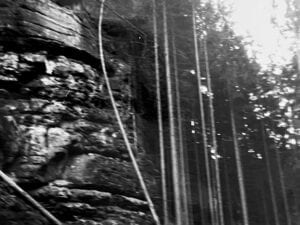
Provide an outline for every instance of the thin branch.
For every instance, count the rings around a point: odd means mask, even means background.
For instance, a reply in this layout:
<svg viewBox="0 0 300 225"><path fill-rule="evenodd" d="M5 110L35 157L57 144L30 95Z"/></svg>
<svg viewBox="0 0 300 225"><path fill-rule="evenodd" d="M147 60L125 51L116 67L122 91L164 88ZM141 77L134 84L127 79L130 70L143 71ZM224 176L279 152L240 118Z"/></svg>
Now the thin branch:
<svg viewBox="0 0 300 225"><path fill-rule="evenodd" d="M99 53L103 74L109 95L114 111L117 121L119 126L126 146L135 171L136 171L137 176L144 194L149 206L149 208L155 223L158 225L160 225L160 221L155 209L143 178L135 157L133 152L129 141L123 124L118 110L116 104L110 84L106 68L104 53L103 49L102 34L102 24L103 18L104 4L105 0L102 0L101 3L99 13L99 23L98 27L99 45Z"/></svg>
<svg viewBox="0 0 300 225"><path fill-rule="evenodd" d="M155 68L156 90L156 100L157 104L158 124L159 141L160 157L161 177L162 195L162 199L164 223L165 224L167 225L168 217L169 217L168 208L167 186L166 175L165 151L164 146L163 124L162 113L161 92L160 81L159 64L158 43L157 17L156 19L157 9L156 0L152 0L153 8L153 22L154 44L155 64Z"/></svg>
<svg viewBox="0 0 300 225"><path fill-rule="evenodd" d="M58 225L62 225L62 223L47 210L40 204L35 200L25 191L14 182L13 180L0 170L0 177L11 187L18 193L34 207L38 210L50 221L54 224Z"/></svg>

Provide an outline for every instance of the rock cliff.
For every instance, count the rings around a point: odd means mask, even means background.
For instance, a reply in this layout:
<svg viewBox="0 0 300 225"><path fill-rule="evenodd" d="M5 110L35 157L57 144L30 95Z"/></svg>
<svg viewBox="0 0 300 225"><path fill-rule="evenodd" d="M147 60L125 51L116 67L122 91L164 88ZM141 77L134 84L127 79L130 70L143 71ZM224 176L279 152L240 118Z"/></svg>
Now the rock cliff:
<svg viewBox="0 0 300 225"><path fill-rule="evenodd" d="M0 0L0 168L5 172L64 223L69 224L152 224L150 213L129 158L116 122L98 62L96 7L92 8L92 1L83 8L81 1L73 1L23 0L12 1ZM147 23L137 12L148 7L146 3L130 0L127 7L120 7L126 3L111 0L104 22L106 61L113 90L124 123L126 127L144 176L152 197L158 201L158 191L157 174L153 161L154 149L156 140L146 140L139 130L146 130L155 134L153 122L153 99L151 91L153 78L149 77L151 65L149 61L136 60L140 56L147 54L147 40L143 35L147 33ZM0 186L0 214L1 224L51 224L40 215L1 181ZM145 95L148 97L142 105L133 109L133 105L141 102ZM131 23L129 30L123 23ZM133 112L139 112L135 117ZM142 92L144 96L137 96Z"/></svg>

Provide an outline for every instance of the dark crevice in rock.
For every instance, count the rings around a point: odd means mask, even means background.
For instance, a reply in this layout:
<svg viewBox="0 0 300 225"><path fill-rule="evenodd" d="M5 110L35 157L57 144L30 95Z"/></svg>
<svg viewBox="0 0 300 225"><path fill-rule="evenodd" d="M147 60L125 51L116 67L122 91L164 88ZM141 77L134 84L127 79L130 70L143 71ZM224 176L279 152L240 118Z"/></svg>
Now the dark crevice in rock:
<svg viewBox="0 0 300 225"><path fill-rule="evenodd" d="M2 92L0 96L2 97L2 96L4 97L5 95L9 97L13 96L12 95L12 93L10 93L8 94L7 92L15 92L15 91L20 92L22 85L19 83L15 81L3 81L3 79L0 83L0 87L3 91L4 90L8 91L6 92Z"/></svg>
<svg viewBox="0 0 300 225"><path fill-rule="evenodd" d="M118 39L122 40L123 43L126 39L126 38L130 38L129 37L128 29L124 25L119 22L120 23L117 23L113 21L104 20L103 23L102 28L106 35L113 38L114 41L118 41ZM117 39L117 40L115 39L116 37Z"/></svg>
<svg viewBox="0 0 300 225"><path fill-rule="evenodd" d="M42 166L38 172L38 176L42 178L41 179L46 181L48 182L56 179L60 177L60 176L63 172L65 168L65 165L67 161L68 157L67 152L58 152L56 153L55 153L54 157L51 158L47 164Z"/></svg>
<svg viewBox="0 0 300 225"><path fill-rule="evenodd" d="M41 182L40 180L29 180L31 181L23 182L25 181L21 182L18 182L18 185L23 189L27 191L30 191L35 190L42 187L46 186L49 183L45 182Z"/></svg>

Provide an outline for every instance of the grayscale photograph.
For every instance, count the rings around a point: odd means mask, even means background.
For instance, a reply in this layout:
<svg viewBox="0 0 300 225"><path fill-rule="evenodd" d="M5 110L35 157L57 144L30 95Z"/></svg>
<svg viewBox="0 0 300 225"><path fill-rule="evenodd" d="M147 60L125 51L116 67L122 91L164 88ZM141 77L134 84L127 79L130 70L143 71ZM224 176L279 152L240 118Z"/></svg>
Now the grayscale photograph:
<svg viewBox="0 0 300 225"><path fill-rule="evenodd" d="M300 0L0 0L0 225L300 225Z"/></svg>

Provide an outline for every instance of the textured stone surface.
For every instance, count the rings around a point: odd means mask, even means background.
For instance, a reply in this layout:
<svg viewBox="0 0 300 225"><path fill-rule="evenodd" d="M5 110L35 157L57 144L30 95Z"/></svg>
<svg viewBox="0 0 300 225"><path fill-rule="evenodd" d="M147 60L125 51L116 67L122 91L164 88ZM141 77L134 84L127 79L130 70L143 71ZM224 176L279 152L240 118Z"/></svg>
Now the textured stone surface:
<svg viewBox="0 0 300 225"><path fill-rule="evenodd" d="M50 225L50 222L45 219L37 210L31 207L19 196L9 187L1 180L0 183L0 217L1 225L27 225L31 224L38 225Z"/></svg>
<svg viewBox="0 0 300 225"><path fill-rule="evenodd" d="M148 209L130 161L111 108L101 76L95 69L83 63L61 56L53 57L49 59L46 52L26 53L19 53L10 52L1 54L0 68L3 78L0 82L4 91L0 95L0 119L1 167L19 183L25 187L30 189L32 194L39 200L50 206L54 213L64 221L71 220L75 225L79 221L94 218L98 222L105 220L104 224L115 223L110 221L120 221L116 224L140 224L134 221L150 221ZM128 103L127 83L123 80L125 76L113 77L112 79L125 87L113 89L118 96L118 103L124 121L130 121L130 114L126 110ZM156 181L146 173L145 177L151 192L156 193ZM124 68L123 74L128 74L128 66L120 66L119 71ZM18 88L4 89L5 82Z"/></svg>
<svg viewBox="0 0 300 225"><path fill-rule="evenodd" d="M138 221L149 220L147 209L144 201L136 199L131 199L125 196L143 198L137 179L133 170L113 115L109 100L106 95L101 76L89 66L62 56L48 59L46 52L16 54L12 52L1 54L0 70L3 74L2 83L3 90L0 97L0 106L1 118L0 122L1 160L2 169L13 176L22 185L31 189L34 196L48 205L52 203L55 213L64 220L83 221L85 215L92 214L98 222L102 220L108 220L103 224L109 224L110 218L114 221L118 221L118 217L125 224L136 220ZM126 89L115 89L119 94L118 102L120 109L127 107L127 103L122 101L127 99ZM56 189L46 184L57 181L61 184L67 184L65 189ZM123 112L123 120L128 119L129 114ZM18 88L9 89L4 87L8 84ZM124 75L128 73L128 67L125 67ZM117 82L122 83L122 76L120 81L114 78ZM58 204L61 199L65 201ZM44 186L35 190L38 186ZM71 189L76 187L82 189Z"/></svg>
<svg viewBox="0 0 300 225"><path fill-rule="evenodd" d="M131 163L117 124L114 115L98 62L97 24L98 6L92 1L84 6L90 15L83 14L83 5L78 1L20 0L16 1L0 0L0 160L0 167L56 216L66 224L97 224L101 225L116 224L152 224L150 213ZM103 29L106 63L116 102L132 143L134 139L134 129L138 129L132 119L132 104L143 102L143 108L135 109L142 115L151 115L153 111L148 112L147 107L151 108L151 98L137 97L140 93L144 94L153 87L145 83L154 78L145 78L152 73L148 71L149 67L142 68L148 61L137 60L144 50L140 44L145 42L132 25L137 23L145 27L145 13L148 3L143 1L128 0L126 4L117 0L110 2L106 9ZM152 196L156 199L158 194L157 175L152 162L146 157L144 147L154 145L141 140L137 148L133 148ZM19 215L17 210L29 207L22 201L19 206L11 208L0 204L3 220L13 220L11 224L23 224L22 217L28 214L24 213L14 219L9 215ZM28 216L28 224L46 224L46 220L34 213L34 218ZM130 26L115 13L122 13L133 22ZM143 87L138 90L137 85L144 82ZM4 187L0 186L0 191L7 192ZM7 200L15 197L8 194ZM138 91L131 91L133 85ZM148 126L145 132L152 132ZM139 84L134 83L137 77Z"/></svg>

